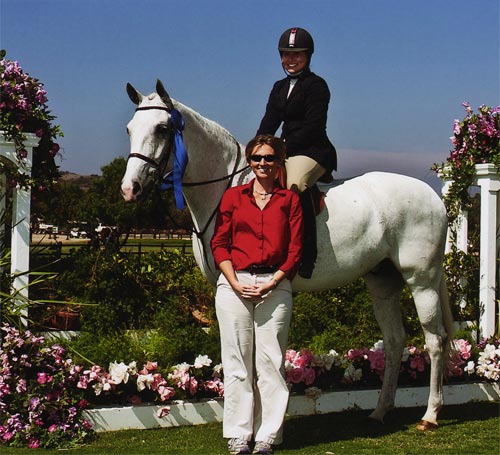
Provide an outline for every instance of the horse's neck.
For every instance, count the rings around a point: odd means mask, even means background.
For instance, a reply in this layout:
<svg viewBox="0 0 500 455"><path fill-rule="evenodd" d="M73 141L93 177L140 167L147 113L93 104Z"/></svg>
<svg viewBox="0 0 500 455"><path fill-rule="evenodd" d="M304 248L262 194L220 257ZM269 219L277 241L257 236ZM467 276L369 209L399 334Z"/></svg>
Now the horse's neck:
<svg viewBox="0 0 500 455"><path fill-rule="evenodd" d="M189 161L183 181L187 183L196 183L219 179L227 176L245 166L243 148L226 130L216 123L205 118L191 109L179 103L175 106L180 110L185 120L186 127L184 133L184 139ZM218 182L192 186L184 186L184 195L192 216L195 227L198 231L203 230L209 222L217 208L223 193L228 186L241 182L240 174L233 179L225 179Z"/></svg>

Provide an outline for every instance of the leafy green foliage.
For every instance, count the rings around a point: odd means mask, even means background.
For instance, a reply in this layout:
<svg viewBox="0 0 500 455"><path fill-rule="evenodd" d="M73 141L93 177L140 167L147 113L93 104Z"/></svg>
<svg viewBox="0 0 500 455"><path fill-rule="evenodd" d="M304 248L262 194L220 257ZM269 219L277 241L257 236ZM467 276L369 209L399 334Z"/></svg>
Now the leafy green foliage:
<svg viewBox="0 0 500 455"><path fill-rule="evenodd" d="M89 249L76 250L63 264L64 271L59 275L56 291L59 296L73 296L76 300L94 305L81 307L82 335L71 343L71 347L84 358L105 366L111 361L129 362L132 358L139 363L154 359L161 359L162 364L174 364L194 357L202 352L217 360L219 356L219 342L213 307L213 291L195 265L194 258L180 253L163 251L145 254L141 256L100 249ZM210 331L206 332L196 315L201 313L212 322Z"/></svg>
<svg viewBox="0 0 500 455"><path fill-rule="evenodd" d="M368 346L383 338L373 313L371 298L363 280L361 279L349 285L338 289L315 293L298 293L294 300L294 310L290 333L289 342L290 347L295 349L308 348L315 352L327 352L332 349L338 352L346 352L352 348L359 348ZM423 339L417 314L410 293L405 289L402 298L402 311L405 328L411 342Z"/></svg>

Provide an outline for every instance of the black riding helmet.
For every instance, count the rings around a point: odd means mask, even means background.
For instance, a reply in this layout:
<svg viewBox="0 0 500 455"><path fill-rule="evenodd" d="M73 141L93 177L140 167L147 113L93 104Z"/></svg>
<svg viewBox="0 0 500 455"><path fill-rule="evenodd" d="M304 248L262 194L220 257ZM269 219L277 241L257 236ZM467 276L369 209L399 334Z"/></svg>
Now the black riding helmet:
<svg viewBox="0 0 500 455"><path fill-rule="evenodd" d="M278 47L280 54L285 51L304 51L308 54L309 60L314 52L314 42L312 37L309 32L302 28L294 27L286 30L281 36L279 42Z"/></svg>

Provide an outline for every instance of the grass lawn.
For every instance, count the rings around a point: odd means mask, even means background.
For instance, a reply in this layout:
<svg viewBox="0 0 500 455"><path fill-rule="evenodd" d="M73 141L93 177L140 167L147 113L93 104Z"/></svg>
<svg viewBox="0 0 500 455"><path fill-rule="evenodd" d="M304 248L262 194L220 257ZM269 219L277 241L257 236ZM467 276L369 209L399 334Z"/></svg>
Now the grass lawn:
<svg viewBox="0 0 500 455"><path fill-rule="evenodd" d="M384 426L366 422L369 411L353 411L287 419L284 431L284 443L275 450L276 454L340 455L347 454L385 455L400 454L408 455L431 454L466 455L485 454L498 455L500 451L500 428L499 403L473 403L464 405L445 406L440 415L440 428L436 431L421 433L414 428L424 412L424 408L397 409L388 416ZM222 424L209 424L154 430L133 430L98 434L94 442L84 447L64 451L42 450L42 454L145 454L149 455L166 454L227 454L226 444L222 437ZM1 448L1 455L34 453L27 449Z"/></svg>

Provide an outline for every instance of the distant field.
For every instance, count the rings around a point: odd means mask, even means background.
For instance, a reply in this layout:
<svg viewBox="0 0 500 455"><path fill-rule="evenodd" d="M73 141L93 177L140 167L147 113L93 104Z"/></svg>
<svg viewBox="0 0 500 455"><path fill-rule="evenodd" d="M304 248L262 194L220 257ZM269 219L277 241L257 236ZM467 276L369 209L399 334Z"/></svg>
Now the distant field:
<svg viewBox="0 0 500 455"><path fill-rule="evenodd" d="M142 239L129 237L124 245L121 246L121 251L126 252L139 254L163 249L170 250L179 250L186 254L192 254L192 243L188 236L181 239L167 239L163 238L159 239L144 236ZM69 254L71 250L89 245L90 240L86 239L66 239L66 235L58 235L56 238L35 234L33 234L31 244L31 252L38 254L54 254L59 248L62 255ZM119 242L123 242L122 238Z"/></svg>

